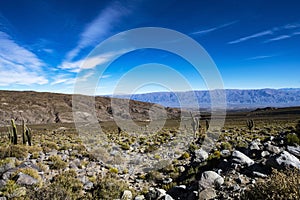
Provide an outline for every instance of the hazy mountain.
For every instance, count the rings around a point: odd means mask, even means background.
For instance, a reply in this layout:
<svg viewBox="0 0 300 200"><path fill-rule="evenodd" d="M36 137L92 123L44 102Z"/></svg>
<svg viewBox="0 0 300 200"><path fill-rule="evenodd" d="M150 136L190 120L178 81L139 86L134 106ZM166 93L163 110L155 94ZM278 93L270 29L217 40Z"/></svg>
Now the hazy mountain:
<svg viewBox="0 0 300 200"><path fill-rule="evenodd" d="M286 88L284 89L268 89L248 90L244 90L230 89L226 90L226 96L228 108L243 108L266 107L279 107L300 106L300 88ZM140 101L160 104L167 107L180 107L180 102L179 104L178 97L184 100L184 102L189 102L192 97L194 93L197 98L200 107L205 108L210 108L210 95L208 91L190 91L188 92L159 92L143 94L127 95L120 95L115 97L124 98L129 98ZM194 107L195 102L190 102L190 107Z"/></svg>

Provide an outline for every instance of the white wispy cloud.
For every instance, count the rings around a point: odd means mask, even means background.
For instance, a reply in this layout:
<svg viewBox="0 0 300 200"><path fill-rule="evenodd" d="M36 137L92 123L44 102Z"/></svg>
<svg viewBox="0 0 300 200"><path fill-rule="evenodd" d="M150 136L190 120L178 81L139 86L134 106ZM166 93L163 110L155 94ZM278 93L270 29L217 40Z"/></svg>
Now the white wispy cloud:
<svg viewBox="0 0 300 200"><path fill-rule="evenodd" d="M81 50L92 45L94 45L100 42L111 31L115 23L116 24L121 18L121 17L129 13L129 11L118 3L114 2L111 4L102 11L92 22L88 24L81 34L80 37L79 41L76 47L70 51L67 55L66 60L71 60L76 57Z"/></svg>
<svg viewBox="0 0 300 200"><path fill-rule="evenodd" d="M296 36L300 35L300 32L296 31L296 32L291 33L287 35L282 35L269 39L263 42L265 43L274 42L274 41L278 41L291 38Z"/></svg>
<svg viewBox="0 0 300 200"><path fill-rule="evenodd" d="M207 34L211 32L216 31L220 29L224 28L237 23L239 21L237 20L235 21L234 21L227 23L217 26L204 30L200 30L192 33L191 34L199 35L200 33L200 35Z"/></svg>
<svg viewBox="0 0 300 200"><path fill-rule="evenodd" d="M122 50L111 52L106 53L98 55L93 57L89 57L75 61L66 61L62 63L63 64L59 66L59 68L70 71L71 72L78 72L81 70L88 69L92 69L96 67L97 65L101 65L112 61L113 57L120 55L126 52L127 50L125 49L123 50Z"/></svg>
<svg viewBox="0 0 300 200"><path fill-rule="evenodd" d="M75 78L70 76L70 75L65 74L61 74L59 75L55 75L54 80L49 84L52 85L61 84L70 85L75 83Z"/></svg>
<svg viewBox="0 0 300 200"><path fill-rule="evenodd" d="M286 39L293 37L289 35L281 35L267 40L264 42L266 43L270 42L275 41Z"/></svg>
<svg viewBox="0 0 300 200"><path fill-rule="evenodd" d="M263 59L270 58L275 56L277 55L259 55L261 56L256 56L245 59L248 60L254 60Z"/></svg>
<svg viewBox="0 0 300 200"><path fill-rule="evenodd" d="M300 28L300 24L298 23L294 23L292 24L287 24L283 26L275 27L271 28L271 29L260 32L247 36L241 38L228 42L228 44L235 44L246 41L251 39L258 38L266 36L271 36L277 34L278 34L278 32L286 30L286 31ZM291 37L296 34L292 33L290 34L281 35L265 40L265 43L275 41L286 39Z"/></svg>
<svg viewBox="0 0 300 200"><path fill-rule="evenodd" d="M45 84L49 82L44 74L42 67L46 65L43 61L38 58L35 54L22 46L16 43L9 35L4 32L0 31L0 77L1 77L0 81L0 85L20 84L24 85L37 84Z"/></svg>
<svg viewBox="0 0 300 200"><path fill-rule="evenodd" d="M273 33L273 31L272 30L268 30L266 31L265 31L257 33L244 37L238 39L233 41L228 42L228 44L234 44L246 41L252 39L262 37L268 35L272 35Z"/></svg>

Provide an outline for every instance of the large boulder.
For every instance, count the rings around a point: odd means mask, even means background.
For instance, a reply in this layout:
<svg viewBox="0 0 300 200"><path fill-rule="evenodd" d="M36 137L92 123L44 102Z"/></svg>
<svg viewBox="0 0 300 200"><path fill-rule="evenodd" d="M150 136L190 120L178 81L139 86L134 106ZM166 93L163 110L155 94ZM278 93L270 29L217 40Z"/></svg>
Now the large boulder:
<svg viewBox="0 0 300 200"><path fill-rule="evenodd" d="M298 157L300 157L300 146L295 146L297 147L293 146L287 146L287 148L288 152Z"/></svg>
<svg viewBox="0 0 300 200"><path fill-rule="evenodd" d="M9 170L13 168L15 168L15 160L11 158L7 158L5 159L0 161L0 175Z"/></svg>
<svg viewBox="0 0 300 200"><path fill-rule="evenodd" d="M237 151L237 150L233 152L232 155L232 160L237 163L240 164L250 166L254 164L255 162L250 158L244 154L239 151Z"/></svg>
<svg viewBox="0 0 300 200"><path fill-rule="evenodd" d="M199 187L200 191L201 191L207 188L212 188L221 186L224 182L224 180L220 175L213 171L206 171L202 173L201 178L199 182Z"/></svg>
<svg viewBox="0 0 300 200"><path fill-rule="evenodd" d="M208 158L208 154L205 150L201 149L197 149L196 151L195 149L195 160L193 161L198 162L202 162L204 161Z"/></svg>
<svg viewBox="0 0 300 200"><path fill-rule="evenodd" d="M29 175L25 174L21 172L19 174L18 172L16 179L16 183L23 186L30 186L35 185L39 182L38 179L36 179L32 177Z"/></svg>
<svg viewBox="0 0 300 200"><path fill-rule="evenodd" d="M292 167L300 169L300 162L298 158L286 151L283 151L281 154L273 156L268 159L266 164L271 167L273 167L277 169L284 169L288 167Z"/></svg>
<svg viewBox="0 0 300 200"><path fill-rule="evenodd" d="M217 195L215 189L211 188L207 188L205 189L199 193L199 200L207 200L215 198Z"/></svg>
<svg viewBox="0 0 300 200"><path fill-rule="evenodd" d="M267 150L272 153L277 154L278 154L282 151L281 150L280 148L269 143L266 143L266 150Z"/></svg>

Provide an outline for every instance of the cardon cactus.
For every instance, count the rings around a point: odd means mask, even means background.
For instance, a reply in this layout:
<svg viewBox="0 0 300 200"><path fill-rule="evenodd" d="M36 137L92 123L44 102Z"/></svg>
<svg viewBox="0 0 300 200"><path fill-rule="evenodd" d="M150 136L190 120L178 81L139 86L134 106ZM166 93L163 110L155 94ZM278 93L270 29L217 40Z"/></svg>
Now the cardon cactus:
<svg viewBox="0 0 300 200"><path fill-rule="evenodd" d="M31 129L26 127L25 133L27 138L28 145L31 146L32 146L32 140Z"/></svg>
<svg viewBox="0 0 300 200"><path fill-rule="evenodd" d="M252 119L248 120L247 120L246 124L247 124L248 129L251 131L254 125L254 123Z"/></svg>
<svg viewBox="0 0 300 200"><path fill-rule="evenodd" d="M13 144L15 144L16 146L17 142L17 127L16 127L14 119L11 120L13 135Z"/></svg>
<svg viewBox="0 0 300 200"><path fill-rule="evenodd" d="M26 132L25 134L26 130L26 127L25 122L26 121L22 120L22 125L23 129L22 136L22 142L24 146L26 143Z"/></svg>
<svg viewBox="0 0 300 200"><path fill-rule="evenodd" d="M9 143L13 143L13 135L10 128L8 126L8 135Z"/></svg>
<svg viewBox="0 0 300 200"><path fill-rule="evenodd" d="M196 134L198 130L198 128L201 128L201 126L199 122L199 119L195 117L194 118L191 112L190 113L192 120L191 126L192 126L194 136L196 139Z"/></svg>
<svg viewBox="0 0 300 200"><path fill-rule="evenodd" d="M205 120L206 124L206 132L209 128L209 122L206 118L206 122Z"/></svg>

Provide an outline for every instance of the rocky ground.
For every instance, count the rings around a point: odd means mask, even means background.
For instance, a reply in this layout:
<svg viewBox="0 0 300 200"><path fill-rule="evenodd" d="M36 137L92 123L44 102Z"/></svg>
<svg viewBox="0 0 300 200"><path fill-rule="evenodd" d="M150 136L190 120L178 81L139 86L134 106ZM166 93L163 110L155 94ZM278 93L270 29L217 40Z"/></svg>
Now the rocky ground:
<svg viewBox="0 0 300 200"><path fill-rule="evenodd" d="M252 199L247 192L253 190L260 183L265 183L274 178L275 170L284 171L295 169L300 169L300 152L299 139L296 134L298 128L281 125L274 125L270 127L261 127L250 130L242 127L238 128L230 127L223 130L219 138L215 140L215 147L207 153L201 146L201 139L205 135L199 135L197 141L192 142L185 152L170 164L159 169L143 173L132 174L126 169L104 164L96 159L94 155L87 151L81 140L73 130L62 127L53 131L45 130L36 131L33 135L33 147L21 144L16 145L8 144L6 135L1 137L0 160L0 200L11 199L121 199L125 200L184 199L190 200L199 199ZM166 137L174 137L174 130L169 128L162 130ZM129 142L129 148L123 148L124 153L129 154L135 150ZM288 189L290 196L285 199L299 199L299 192L296 196ZM262 197L253 196L258 199L267 199L267 195ZM293 176L300 178L298 170ZM117 134L117 131L111 131L111 135ZM167 139L155 141L167 142ZM142 146L150 143L138 143ZM126 135L123 133L123 142ZM299 191L299 181L297 186ZM159 138L156 134L155 138Z"/></svg>

